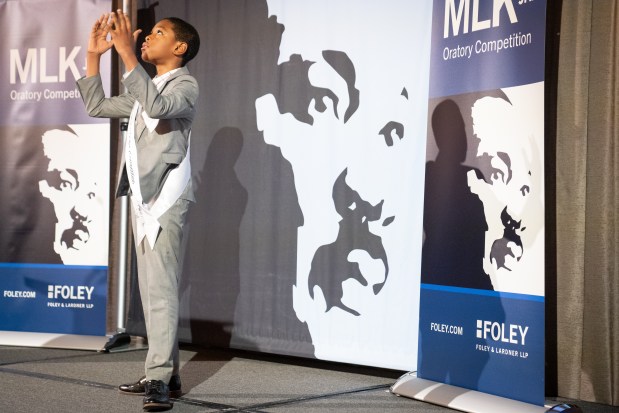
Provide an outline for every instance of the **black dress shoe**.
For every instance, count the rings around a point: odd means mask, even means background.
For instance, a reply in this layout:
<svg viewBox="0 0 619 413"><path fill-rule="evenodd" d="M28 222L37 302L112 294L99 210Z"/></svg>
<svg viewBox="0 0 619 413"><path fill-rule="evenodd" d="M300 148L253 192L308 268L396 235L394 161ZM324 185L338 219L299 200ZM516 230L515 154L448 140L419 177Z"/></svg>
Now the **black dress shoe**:
<svg viewBox="0 0 619 413"><path fill-rule="evenodd" d="M173 405L171 401L170 401L168 385L159 380L149 380L144 383L145 392L145 396L143 400L143 409L148 412L157 411L163 411L171 409Z"/></svg>
<svg viewBox="0 0 619 413"><path fill-rule="evenodd" d="M145 395L145 387L146 377L144 376L134 383L128 384L123 384L118 387L119 391L124 394L135 395ZM180 375L177 374L172 376L168 385L169 391L169 396L172 398L177 398L182 396Z"/></svg>

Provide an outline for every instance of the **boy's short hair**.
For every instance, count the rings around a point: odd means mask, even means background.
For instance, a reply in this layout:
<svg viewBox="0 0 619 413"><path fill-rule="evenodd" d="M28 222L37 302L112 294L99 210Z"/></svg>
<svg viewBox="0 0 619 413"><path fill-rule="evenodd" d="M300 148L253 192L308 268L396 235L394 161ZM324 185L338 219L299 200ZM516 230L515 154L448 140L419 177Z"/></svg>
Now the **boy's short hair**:
<svg viewBox="0 0 619 413"><path fill-rule="evenodd" d="M187 50L182 56L182 62L181 66L184 66L197 55L200 45L200 39L197 30L189 23L177 17L170 17L163 19L172 23L174 32L176 39L187 44Z"/></svg>

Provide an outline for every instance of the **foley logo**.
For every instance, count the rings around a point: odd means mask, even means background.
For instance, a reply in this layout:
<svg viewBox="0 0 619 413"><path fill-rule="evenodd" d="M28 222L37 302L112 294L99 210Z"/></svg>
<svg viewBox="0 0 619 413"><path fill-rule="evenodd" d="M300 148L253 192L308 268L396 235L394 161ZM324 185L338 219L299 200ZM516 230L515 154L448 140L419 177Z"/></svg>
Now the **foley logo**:
<svg viewBox="0 0 619 413"><path fill-rule="evenodd" d="M92 286L80 286L58 285L48 285L48 299L57 299L61 298L67 300L91 300L94 287Z"/></svg>
<svg viewBox="0 0 619 413"><path fill-rule="evenodd" d="M482 320L477 320L477 328L476 337L480 339L488 339L489 336L493 341L507 343L525 345L526 343L526 337L529 327L520 325L508 324Z"/></svg>

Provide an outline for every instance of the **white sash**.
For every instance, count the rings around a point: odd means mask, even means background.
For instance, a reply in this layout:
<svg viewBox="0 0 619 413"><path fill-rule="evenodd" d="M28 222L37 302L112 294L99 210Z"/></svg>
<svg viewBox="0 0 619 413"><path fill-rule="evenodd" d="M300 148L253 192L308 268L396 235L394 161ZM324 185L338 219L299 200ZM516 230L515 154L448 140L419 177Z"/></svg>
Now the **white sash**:
<svg viewBox="0 0 619 413"><path fill-rule="evenodd" d="M188 184L191 175L190 158L190 141L188 145L186 156L178 166L170 171L159 194L150 203L145 204L142 199L139 177L135 131L136 118L141 106L136 100L129 119L129 126L125 144L126 162L126 170L132 194L131 198L136 220L136 242L138 246L146 236L153 250L159 232L160 224L158 220L178 199ZM152 80L159 91L174 70ZM146 127L152 132L158 124L158 119L152 119L142 112Z"/></svg>

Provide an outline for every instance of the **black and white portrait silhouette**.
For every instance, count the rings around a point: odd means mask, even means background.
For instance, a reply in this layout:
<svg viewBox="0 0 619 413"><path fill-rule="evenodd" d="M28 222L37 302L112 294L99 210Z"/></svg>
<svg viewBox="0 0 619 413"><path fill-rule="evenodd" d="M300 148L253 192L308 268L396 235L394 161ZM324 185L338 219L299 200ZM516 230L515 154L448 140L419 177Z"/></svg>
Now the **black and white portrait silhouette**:
<svg viewBox="0 0 619 413"><path fill-rule="evenodd" d="M54 251L60 256L63 263L69 265L107 265L108 249L109 145L107 125L72 125L66 129L50 129L41 136L45 158L48 160L47 169L39 183L40 194L52 203L56 218L53 245Z"/></svg>
<svg viewBox="0 0 619 413"><path fill-rule="evenodd" d="M269 12L284 27L279 52L280 89L263 95L256 100L257 125L267 144L280 148L283 157L290 162L303 221L297 232L297 260L296 283L292 290L294 310L299 320L307 323L317 357L402 367L403 360L409 360L412 368L416 359L417 324L423 183L425 152L431 14L430 5L402 2L387 7L379 2L318 1L288 7L288 1L268 1ZM387 344L398 351L382 353L378 362L375 350Z"/></svg>
<svg viewBox="0 0 619 413"><path fill-rule="evenodd" d="M544 294L544 280L538 272L543 266L544 244L543 193L543 83L461 95L437 99L431 109L431 127L429 131L426 173L422 282L443 285L537 295Z"/></svg>
<svg viewBox="0 0 619 413"><path fill-rule="evenodd" d="M544 266L544 210L543 139L544 133L543 83L503 89L504 97L483 97L473 102L471 114L477 146L475 163L483 174L483 179L469 173L469 184L472 192L478 195L484 206L484 212L488 228L485 235L484 252L484 269L491 279L495 290L535 295L544 295L544 278L539 272Z"/></svg>

